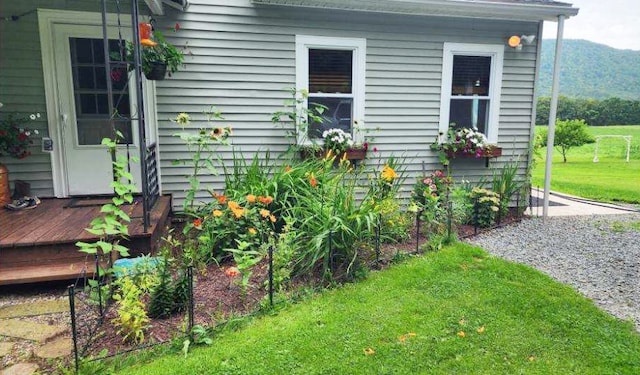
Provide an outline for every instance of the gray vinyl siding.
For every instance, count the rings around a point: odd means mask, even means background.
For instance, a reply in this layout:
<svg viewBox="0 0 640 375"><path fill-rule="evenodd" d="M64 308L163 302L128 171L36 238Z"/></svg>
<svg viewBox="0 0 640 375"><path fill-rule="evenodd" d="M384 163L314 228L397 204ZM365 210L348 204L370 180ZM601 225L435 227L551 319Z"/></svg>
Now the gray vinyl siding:
<svg viewBox="0 0 640 375"><path fill-rule="evenodd" d="M3 105L2 113L17 112L22 115L33 113L40 113L40 119L28 122L24 126L38 130L40 134L32 137L34 143L31 148L32 155L24 159L20 160L5 156L0 158L0 162L8 166L11 186L15 180L23 180L31 185L32 194L42 197L54 196L50 153L41 152L41 138L49 135L48 130L40 40L37 13L33 12L20 17L17 21L1 20L0 25L0 101ZM0 16L5 17L22 14L40 8L100 12L101 2L94 0L31 0L9 1L1 0L0 5ZM129 9L130 5L125 0L121 3L124 9Z"/></svg>
<svg viewBox="0 0 640 375"><path fill-rule="evenodd" d="M538 23L529 22L460 19L303 9L253 5L250 0L191 0L186 13L165 6L165 16L157 17L160 28L169 28L179 21L181 28L177 33L164 33L176 45L187 45L190 52L186 59L186 67L169 79L157 82L157 102L162 182L162 192L174 194L174 207L181 207L189 168L171 163L177 159L189 159L191 155L179 139L172 135L179 130L169 120L180 112L189 112L194 118L203 120L202 111L215 104L225 117L218 125L234 127L233 144L249 158L256 152L271 151L272 157L288 148L284 130L271 124L271 113L282 109L290 88L295 86L295 36L299 34L321 36L366 38L367 42L365 105L366 127L380 130L369 134L375 138L371 145L380 151L369 155L368 164L374 165L392 155L405 158L407 174L405 193L423 169L428 173L441 167L434 152L428 149L438 133L443 42L505 44L508 35L537 34ZM0 21L0 102L4 103L3 111L40 112L43 117L34 126L47 136L43 75L36 13L30 14L16 22ZM499 131L499 143L504 149L504 157L491 160L491 166L500 166L512 158L522 155L521 169L523 174L529 144L536 60L536 44L517 52L505 49ZM11 178L30 182L35 195L53 196L50 155L39 151L41 139L37 137L30 157L19 161L7 158L0 160L9 166ZM101 2L94 0L28 0L24 1L0 1L0 15L19 14L38 7L99 12ZM490 172L481 160L456 161L451 166L455 176L475 180ZM205 188L220 189L223 176L204 175L200 177ZM232 156L230 148L220 147L219 154L228 163ZM122 11L127 13L130 6L123 2ZM208 198L205 192L199 198Z"/></svg>
<svg viewBox="0 0 640 375"><path fill-rule="evenodd" d="M469 19L454 19L301 9L253 5L249 0L194 0L186 12L170 12L161 21L168 26L178 21L181 27L179 32L170 36L176 44L189 46L186 68L170 79L157 83L157 92L163 190L174 194L174 204L179 207L187 186L185 176L190 171L186 167L172 165L173 159L188 159L189 155L178 139L172 136L176 131L175 125L167 120L180 112L199 113L213 103L226 117L220 124L234 127L233 144L250 156L255 152L269 149L274 154L285 150L288 142L282 129L270 123L271 113L282 109L283 102L289 98L287 89L295 86L295 35L366 38L367 42L366 69L365 116L367 128L380 130L369 134L376 138L372 143L380 152L370 153L367 163L373 165L390 156L404 157L407 174L405 194L423 169L428 173L441 168L436 154L428 149L437 136L440 111L442 52L444 42L504 44L510 34L537 34L538 23L488 21ZM522 155L522 174L526 164L532 112L536 47L531 45L518 52L505 50L499 132L499 143L505 156L491 160L491 167L499 167L509 160ZM477 181L489 172L483 160L453 161L452 171L455 176ZM201 180L208 188L221 189L222 176L202 176ZM221 147L220 155L228 162L232 153Z"/></svg>

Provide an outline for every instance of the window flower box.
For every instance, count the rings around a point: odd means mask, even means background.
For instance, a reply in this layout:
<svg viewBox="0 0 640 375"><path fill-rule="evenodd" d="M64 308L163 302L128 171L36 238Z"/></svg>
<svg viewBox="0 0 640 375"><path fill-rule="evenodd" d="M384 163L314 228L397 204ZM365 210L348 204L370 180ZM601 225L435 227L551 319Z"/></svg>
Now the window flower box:
<svg viewBox="0 0 640 375"><path fill-rule="evenodd" d="M474 152L466 152L463 150L449 151L445 151L446 156L449 158L494 158L502 156L502 148L494 145L491 145L484 148L485 149L480 149Z"/></svg>

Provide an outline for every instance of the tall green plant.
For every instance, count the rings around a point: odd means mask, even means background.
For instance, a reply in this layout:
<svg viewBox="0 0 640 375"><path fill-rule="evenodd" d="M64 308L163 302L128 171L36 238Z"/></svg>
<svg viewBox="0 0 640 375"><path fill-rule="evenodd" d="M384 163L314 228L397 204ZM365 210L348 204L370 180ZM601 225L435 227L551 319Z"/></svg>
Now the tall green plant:
<svg viewBox="0 0 640 375"><path fill-rule="evenodd" d="M97 254L106 255L116 251L120 256L125 257L129 255L128 248L120 243L123 240L127 239L129 234L128 229L128 225L131 220L128 214L123 210L122 206L126 203L132 204L133 200L133 194L136 190L133 180L132 174L127 170L128 162L127 158L122 155L118 155L112 164L114 179L109 185L114 189L115 195L109 203L102 206L100 211L101 215L92 220L89 227L84 230L99 237L98 241L89 243L80 241L76 242L81 251L90 254ZM119 138L123 139L122 133L117 132L115 139L103 138L102 145L106 146L110 153L115 155Z"/></svg>
<svg viewBox="0 0 640 375"><path fill-rule="evenodd" d="M195 197L200 188L200 181L199 176L203 169L214 175L218 174L215 162L217 145L229 145L228 137L233 133L230 127L215 127L214 122L223 118L220 112L212 106L208 111L204 111L205 121L204 126L192 129L187 128L191 123L191 118L189 114L185 113L179 113L173 121L182 127L182 131L174 134L174 136L179 137L186 145L190 159L184 160L175 160L173 165L186 165L190 167L191 171L187 178L189 185L183 204L184 211L188 214L193 214Z"/></svg>
<svg viewBox="0 0 640 375"><path fill-rule="evenodd" d="M518 180L519 163L517 159L506 163L500 168L493 169L492 174L492 179L491 190L498 194L500 202L499 206L501 214L505 214L508 209L510 203L515 194L522 189L524 183Z"/></svg>
<svg viewBox="0 0 640 375"><path fill-rule="evenodd" d="M292 140L289 147L289 152L296 152L310 145L319 149L321 148L317 143L314 138L309 137L309 125L315 123L323 123L322 114L326 111L327 107L316 103L307 107L307 100L309 94L307 90L297 90L292 87L289 91L291 98L285 101L285 106L284 110L274 112L271 121L275 124L281 126L286 129L286 136Z"/></svg>

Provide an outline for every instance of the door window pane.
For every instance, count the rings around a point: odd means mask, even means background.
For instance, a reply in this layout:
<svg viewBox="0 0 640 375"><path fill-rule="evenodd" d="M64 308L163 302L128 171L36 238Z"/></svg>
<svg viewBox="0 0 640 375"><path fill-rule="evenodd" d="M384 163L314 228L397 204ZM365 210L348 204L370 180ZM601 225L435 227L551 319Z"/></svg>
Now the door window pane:
<svg viewBox="0 0 640 375"><path fill-rule="evenodd" d="M309 93L352 93L352 65L353 51L349 50L310 49L309 50Z"/></svg>
<svg viewBox="0 0 640 375"><path fill-rule="evenodd" d="M336 128L343 130L347 133L351 133L351 129L353 108L353 98L328 98L314 97L308 99L309 108L319 105L326 107L324 111L320 117L324 120L320 123L311 123L309 127L309 138L321 138L324 131L329 129Z"/></svg>
<svg viewBox="0 0 640 375"><path fill-rule="evenodd" d="M71 61L77 124L77 140L79 145L99 145L104 137L113 137L112 131L109 120L108 95L106 82L103 43L103 39L77 38L70 38ZM114 91L114 107L120 120L114 122L114 127L126 136L122 143L132 143L131 115L127 85L128 76L125 68L113 67L110 74ZM118 41L109 40L109 47L111 51L118 51Z"/></svg>

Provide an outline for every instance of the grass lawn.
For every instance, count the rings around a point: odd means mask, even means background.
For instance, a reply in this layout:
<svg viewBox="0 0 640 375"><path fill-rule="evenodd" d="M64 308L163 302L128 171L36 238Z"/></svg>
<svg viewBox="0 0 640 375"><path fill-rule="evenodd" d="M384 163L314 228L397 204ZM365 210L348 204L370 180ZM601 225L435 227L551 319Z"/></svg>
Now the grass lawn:
<svg viewBox="0 0 640 375"><path fill-rule="evenodd" d="M186 357L176 354L161 355L148 364L138 356L132 366L118 369L121 374L469 374L512 374L521 373L544 374L640 374L640 336L629 323L616 320L567 287L530 268L490 257L483 250L463 244L457 244L441 251L414 259L385 271L372 273L367 280L325 292L300 303L288 306L275 315L256 318L237 330L227 330L216 336L212 346L196 348Z"/></svg>
<svg viewBox="0 0 640 375"><path fill-rule="evenodd" d="M558 151L554 150L551 184L551 189L583 197L607 201L620 201L632 203L640 203L640 125L632 126L589 127L590 132L594 135L632 135L630 162L625 162L626 150L626 142L620 138L601 139L599 147L599 163L593 163L595 144L586 145L581 147L572 149L568 152L567 163L563 163L561 155ZM544 187L544 173L546 152L546 148L541 150L542 159L539 159L533 172L533 186ZM536 132L540 132L544 127L536 127Z"/></svg>

